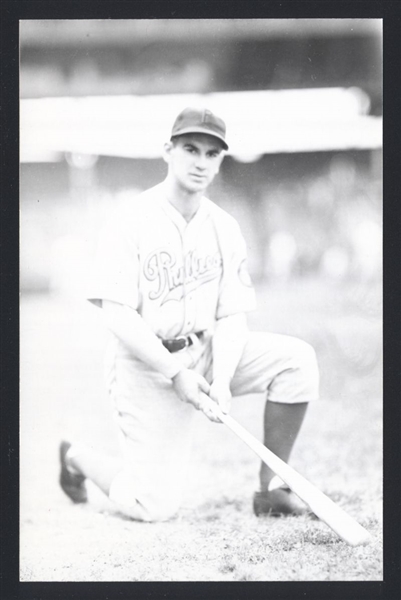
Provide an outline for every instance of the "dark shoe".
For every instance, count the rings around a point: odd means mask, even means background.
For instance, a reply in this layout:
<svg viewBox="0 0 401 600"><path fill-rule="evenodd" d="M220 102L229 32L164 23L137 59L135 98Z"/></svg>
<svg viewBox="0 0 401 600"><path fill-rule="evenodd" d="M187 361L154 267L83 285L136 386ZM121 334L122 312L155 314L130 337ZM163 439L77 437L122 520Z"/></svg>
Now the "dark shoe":
<svg viewBox="0 0 401 600"><path fill-rule="evenodd" d="M296 515L297 516L306 514L311 515L310 509L287 487L280 487L271 491L255 492L253 500L253 509L256 516L265 515L275 516L292 515Z"/></svg>
<svg viewBox="0 0 401 600"><path fill-rule="evenodd" d="M69 468L66 459L66 455L71 445L69 442L62 441L60 445L59 452L61 467L59 482L61 487L67 496L75 503L83 503L87 501L87 493L84 482L85 478L82 474L73 472Z"/></svg>

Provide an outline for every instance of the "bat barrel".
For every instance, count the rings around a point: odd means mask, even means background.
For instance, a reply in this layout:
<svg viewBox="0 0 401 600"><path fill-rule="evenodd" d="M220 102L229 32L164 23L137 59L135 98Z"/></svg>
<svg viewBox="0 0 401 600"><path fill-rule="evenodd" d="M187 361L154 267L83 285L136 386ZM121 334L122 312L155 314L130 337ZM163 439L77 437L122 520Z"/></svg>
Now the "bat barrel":
<svg viewBox="0 0 401 600"><path fill-rule="evenodd" d="M217 405L213 403L213 409L215 413L221 420L225 424L265 462L311 509L317 517L326 523L334 532L351 546L357 546L369 542L371 537L368 531L336 504L327 496L272 452L230 416L223 413Z"/></svg>

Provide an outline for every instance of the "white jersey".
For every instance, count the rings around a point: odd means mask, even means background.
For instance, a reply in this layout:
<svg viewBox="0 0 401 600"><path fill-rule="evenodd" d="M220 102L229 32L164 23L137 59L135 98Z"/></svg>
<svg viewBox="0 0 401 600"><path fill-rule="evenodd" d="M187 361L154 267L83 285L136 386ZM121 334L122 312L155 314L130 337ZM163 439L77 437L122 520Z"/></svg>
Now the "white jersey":
<svg viewBox="0 0 401 600"><path fill-rule="evenodd" d="M164 339L206 330L211 334L196 338L191 345L174 354L174 359L184 367L193 370L211 383L214 375L212 334L218 319L253 309L255 304L254 293L246 268L246 246L237 222L225 212L204 197L195 216L187 223L179 212L167 201L162 184L133 199L128 209L114 224L110 223L100 237L98 253L88 297L97 306L104 299L127 305L136 310L157 336ZM180 402L169 375L136 358L115 335L105 361L109 392L115 409L114 414L119 428L124 467L111 482L109 497L119 511L134 519L149 521L169 518L180 506L185 489L195 411L190 403ZM318 375L316 362L311 348L299 340L276 334L250 332L230 385L232 396L265 393L269 401L291 403L307 402L317 396Z"/></svg>
<svg viewBox="0 0 401 600"><path fill-rule="evenodd" d="M101 235L88 297L95 305L105 299L128 305L137 310L156 335L162 338L170 338L206 330L213 331L217 319L233 314L253 310L255 306L255 297L246 266L246 246L236 220L204 196L196 214L188 224L182 216L166 199L162 183L133 199L132 204L113 225L109 225Z"/></svg>

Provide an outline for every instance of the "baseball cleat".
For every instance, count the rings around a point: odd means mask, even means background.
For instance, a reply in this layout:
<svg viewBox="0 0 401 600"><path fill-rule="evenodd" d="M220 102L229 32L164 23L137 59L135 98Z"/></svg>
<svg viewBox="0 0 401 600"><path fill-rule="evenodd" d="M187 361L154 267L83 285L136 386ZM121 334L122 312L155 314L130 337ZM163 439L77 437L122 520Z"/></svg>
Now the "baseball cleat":
<svg viewBox="0 0 401 600"><path fill-rule="evenodd" d="M255 492L253 499L253 509L256 516L267 515L276 517L286 515L292 515L296 516L305 515L313 515L306 505L287 487L282 487L269 491Z"/></svg>
<svg viewBox="0 0 401 600"><path fill-rule="evenodd" d="M84 482L85 478L82 474L73 471L68 465L66 456L68 451L71 446L70 442L63 441L60 445L59 452L61 467L59 479L60 486L68 497L75 503L83 503L87 501L87 493Z"/></svg>

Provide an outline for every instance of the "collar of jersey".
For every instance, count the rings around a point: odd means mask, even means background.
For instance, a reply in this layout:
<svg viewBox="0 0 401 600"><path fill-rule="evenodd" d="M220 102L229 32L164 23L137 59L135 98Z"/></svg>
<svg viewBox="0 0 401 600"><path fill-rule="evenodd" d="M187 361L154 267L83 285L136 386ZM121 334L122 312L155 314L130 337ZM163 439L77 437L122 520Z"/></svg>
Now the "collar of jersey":
<svg viewBox="0 0 401 600"><path fill-rule="evenodd" d="M168 198L163 198L162 203L162 207L168 216L174 223L180 231L184 231L191 227L195 224L199 225L208 215L207 203L207 199L204 197L202 197L198 210L191 220L188 223L183 216L167 199Z"/></svg>

